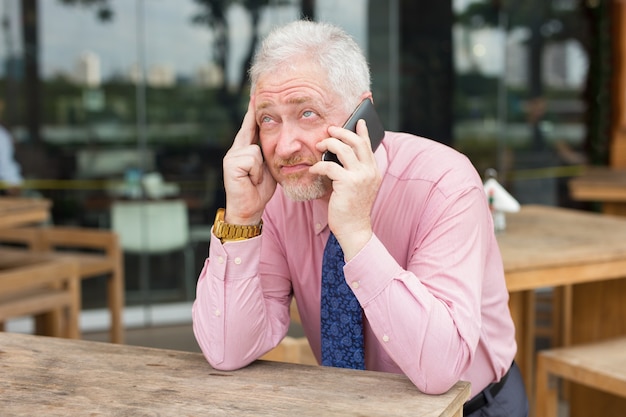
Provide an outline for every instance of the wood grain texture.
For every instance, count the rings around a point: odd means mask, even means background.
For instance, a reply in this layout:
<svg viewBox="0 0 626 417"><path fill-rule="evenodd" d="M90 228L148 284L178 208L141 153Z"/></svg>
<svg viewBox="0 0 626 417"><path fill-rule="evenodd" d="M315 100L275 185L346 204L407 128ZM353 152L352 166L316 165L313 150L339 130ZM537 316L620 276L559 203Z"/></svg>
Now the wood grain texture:
<svg viewBox="0 0 626 417"><path fill-rule="evenodd" d="M27 335L0 333L0 415L23 416L43 415L50 416L84 415L149 416L379 416L461 416L463 404L469 396L469 383L459 382L447 394L432 396L423 394L403 375L261 361L237 371L226 372L212 369L202 354Z"/></svg>

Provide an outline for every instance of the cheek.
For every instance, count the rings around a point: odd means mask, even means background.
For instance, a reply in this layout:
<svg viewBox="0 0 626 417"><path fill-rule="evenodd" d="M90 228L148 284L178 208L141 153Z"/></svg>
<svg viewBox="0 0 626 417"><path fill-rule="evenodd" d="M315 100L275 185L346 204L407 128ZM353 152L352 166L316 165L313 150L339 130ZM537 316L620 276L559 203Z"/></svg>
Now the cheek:
<svg viewBox="0 0 626 417"><path fill-rule="evenodd" d="M317 126L316 128L302 129L300 139L305 146L315 151L317 143L329 137L327 129L327 126Z"/></svg>
<svg viewBox="0 0 626 417"><path fill-rule="evenodd" d="M268 154L273 154L276 146L276 140L277 136L265 133L260 133L259 138L259 142L264 156L267 160Z"/></svg>

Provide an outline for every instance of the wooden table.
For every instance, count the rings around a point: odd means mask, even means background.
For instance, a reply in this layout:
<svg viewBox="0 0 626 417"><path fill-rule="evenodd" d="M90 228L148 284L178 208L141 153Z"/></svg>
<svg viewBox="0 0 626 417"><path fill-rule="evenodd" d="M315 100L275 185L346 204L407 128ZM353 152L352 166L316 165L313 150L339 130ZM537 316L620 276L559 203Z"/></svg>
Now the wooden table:
<svg viewBox="0 0 626 417"><path fill-rule="evenodd" d="M577 201L599 202L602 203L604 213L626 216L626 170L606 167L589 167L581 176L571 179L568 184L571 197Z"/></svg>
<svg viewBox="0 0 626 417"><path fill-rule="evenodd" d="M231 373L212 369L201 354L86 341L51 338L29 335L0 333L0 415L21 416L115 415L124 416L288 416L449 416L462 417L462 407L470 392L469 382L458 382L447 394L432 396L423 394L403 375L281 363L268 361L258 361L243 369Z"/></svg>
<svg viewBox="0 0 626 417"><path fill-rule="evenodd" d="M534 304L530 301L534 290L543 287L564 287L569 290L564 302L564 344L574 344L598 340L626 333L626 280L620 278L626 277L626 220L619 217L553 207L531 205L522 207L520 213L507 214L507 229L497 236L503 259L512 315L517 329L518 354L516 358L522 371L528 389L532 386L534 366ZM572 407L572 415L594 415L595 410L588 414L584 414L585 404ZM585 396L573 392L571 400L578 401Z"/></svg>
<svg viewBox="0 0 626 417"><path fill-rule="evenodd" d="M31 198L9 197L0 197L0 228L12 227L41 222L48 220L50 216L50 211L51 203L48 199Z"/></svg>

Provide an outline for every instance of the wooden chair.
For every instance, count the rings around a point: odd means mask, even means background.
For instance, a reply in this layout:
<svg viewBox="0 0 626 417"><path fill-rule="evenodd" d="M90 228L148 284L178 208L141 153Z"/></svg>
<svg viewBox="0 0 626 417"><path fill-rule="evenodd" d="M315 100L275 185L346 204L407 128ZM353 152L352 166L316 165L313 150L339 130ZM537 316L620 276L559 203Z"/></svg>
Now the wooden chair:
<svg viewBox="0 0 626 417"><path fill-rule="evenodd" d="M81 302L78 269L78 263L70 260L52 259L43 260L39 259L16 265L1 265L0 270L0 325L8 319L28 315L33 315L37 317L37 333L57 337L80 338L79 315Z"/></svg>
<svg viewBox="0 0 626 417"><path fill-rule="evenodd" d="M306 337L296 337L286 336L277 347L272 350L262 357L261 359L274 361L313 365L317 365L317 362ZM300 317L295 300L293 300L290 307L290 314L292 323L301 324Z"/></svg>
<svg viewBox="0 0 626 417"><path fill-rule="evenodd" d="M617 396L626 398L626 337L587 344L546 350L538 352L535 391L535 417L557 417L559 393L556 377L566 381L573 382Z"/></svg>
<svg viewBox="0 0 626 417"><path fill-rule="evenodd" d="M124 331L122 317L124 305L124 285L123 258L117 235L109 230L93 229L74 227L51 226L49 227L25 227L10 229L0 229L0 242L22 245L37 253L46 254L62 259L75 259L78 263L80 279L86 279L104 275L108 276L107 285L107 301L111 319L110 336L111 341L115 343L124 343Z"/></svg>
<svg viewBox="0 0 626 417"><path fill-rule="evenodd" d="M534 291L535 331L535 339L546 339L549 348L560 346L565 346L569 345L571 338L572 310L572 285L547 288L541 288Z"/></svg>

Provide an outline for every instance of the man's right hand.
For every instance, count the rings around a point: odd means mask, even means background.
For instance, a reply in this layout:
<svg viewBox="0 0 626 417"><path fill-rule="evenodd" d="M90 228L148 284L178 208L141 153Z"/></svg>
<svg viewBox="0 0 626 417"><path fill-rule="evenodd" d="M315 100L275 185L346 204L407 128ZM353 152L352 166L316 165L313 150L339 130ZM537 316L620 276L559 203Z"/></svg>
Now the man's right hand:
<svg viewBox="0 0 626 417"><path fill-rule="evenodd" d="M258 134L258 129L255 118L254 98L251 98L246 115L243 120L241 127L223 161L224 183L226 194L226 203L225 222L230 224L247 225L254 225L260 223L264 208L274 193L276 186L276 182L270 173L264 161Z"/></svg>

